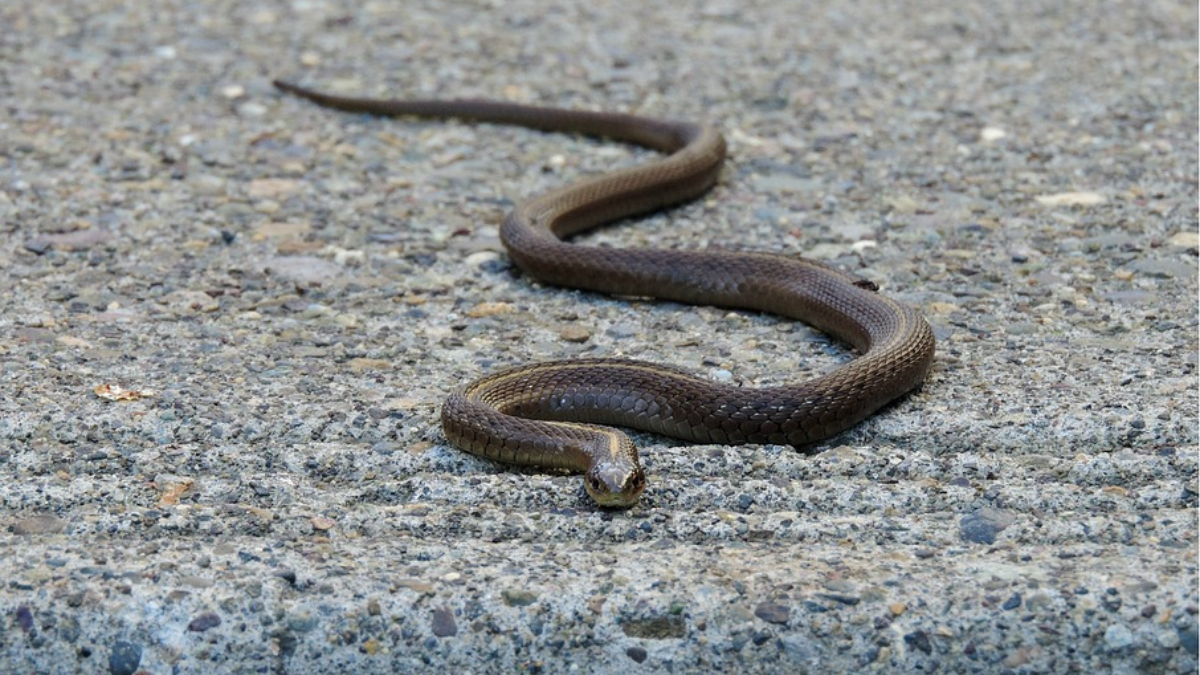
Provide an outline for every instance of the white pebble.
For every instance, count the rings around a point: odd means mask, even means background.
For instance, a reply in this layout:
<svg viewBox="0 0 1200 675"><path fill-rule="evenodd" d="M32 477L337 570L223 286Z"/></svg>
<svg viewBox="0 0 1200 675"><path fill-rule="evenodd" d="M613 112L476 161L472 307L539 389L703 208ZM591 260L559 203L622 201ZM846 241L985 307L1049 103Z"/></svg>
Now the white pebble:
<svg viewBox="0 0 1200 675"><path fill-rule="evenodd" d="M994 142L1002 139L1007 136L1007 132L1001 128L988 126L981 129L980 134L980 139L985 142Z"/></svg>
<svg viewBox="0 0 1200 675"><path fill-rule="evenodd" d="M1128 628L1121 624L1112 624L1105 632L1104 638L1106 644L1110 650L1119 650L1130 646L1133 642L1133 635Z"/></svg>

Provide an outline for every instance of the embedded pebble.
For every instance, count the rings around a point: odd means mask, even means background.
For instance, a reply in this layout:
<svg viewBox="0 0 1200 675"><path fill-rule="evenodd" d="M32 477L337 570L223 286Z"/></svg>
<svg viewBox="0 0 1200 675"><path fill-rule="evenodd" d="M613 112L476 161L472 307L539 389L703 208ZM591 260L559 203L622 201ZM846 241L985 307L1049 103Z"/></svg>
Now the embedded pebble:
<svg viewBox="0 0 1200 675"><path fill-rule="evenodd" d="M980 130L979 136L981 140L989 143L997 141L1007 137L1007 133L1004 129L996 127L985 127Z"/></svg>
<svg viewBox="0 0 1200 675"><path fill-rule="evenodd" d="M1168 238L1167 243L1172 246L1183 248L1196 248L1200 247L1200 232L1194 231L1186 231L1177 233Z"/></svg>
<svg viewBox="0 0 1200 675"><path fill-rule="evenodd" d="M211 612L205 612L195 617L188 625L188 630L194 632L203 632L221 625L222 621L219 615Z"/></svg>
<svg viewBox="0 0 1200 675"><path fill-rule="evenodd" d="M63 532L67 526L67 522L54 516L46 515L37 515L23 518L14 522L11 527L13 533L19 535L52 534Z"/></svg>
<svg viewBox="0 0 1200 675"><path fill-rule="evenodd" d="M904 642L910 647L928 655L932 653L932 644L928 635L925 631L916 631L911 633L904 635Z"/></svg>
<svg viewBox="0 0 1200 675"><path fill-rule="evenodd" d="M687 628L685 620L680 616L654 616L645 618L630 619L621 622L621 629L627 636L636 638L657 640L676 639L685 637Z"/></svg>
<svg viewBox="0 0 1200 675"><path fill-rule="evenodd" d="M518 589L507 589L501 593L505 603L510 606L527 606L533 604L538 598L537 594L530 591Z"/></svg>
<svg viewBox="0 0 1200 675"><path fill-rule="evenodd" d="M25 633L30 633L34 627L34 621L32 613L28 606L22 605L18 606L15 613L18 627Z"/></svg>
<svg viewBox="0 0 1200 675"><path fill-rule="evenodd" d="M1184 279L1195 277L1197 273L1196 266L1190 262L1172 259L1154 258L1136 260L1129 265L1130 269L1141 275L1166 279Z"/></svg>
<svg viewBox="0 0 1200 675"><path fill-rule="evenodd" d="M1093 192L1067 192L1054 194L1039 195L1034 198L1040 204L1046 206L1088 206L1102 204L1107 201L1103 195Z"/></svg>
<svg viewBox="0 0 1200 675"><path fill-rule="evenodd" d="M132 675L137 672L142 658L143 649L140 644L123 641L115 642L111 649L108 662L110 675Z"/></svg>
<svg viewBox="0 0 1200 675"><path fill-rule="evenodd" d="M109 242L112 238L112 233L98 228L85 228L63 233L46 235L27 240L24 245L25 249L35 253L42 254L53 248L64 251L80 251L90 249Z"/></svg>
<svg viewBox="0 0 1200 675"><path fill-rule="evenodd" d="M1104 634L1104 641L1108 648L1114 651L1124 649L1133 644L1133 634L1127 627L1121 624L1113 624L1107 628Z"/></svg>
<svg viewBox="0 0 1200 675"><path fill-rule="evenodd" d="M568 326L559 331L559 337L566 342L581 343L587 342L591 336L591 332L587 329L580 326Z"/></svg>
<svg viewBox="0 0 1200 675"><path fill-rule="evenodd" d="M458 629L457 624L451 611L443 607L434 609L432 617L431 628L434 635L440 638L450 637L457 635Z"/></svg>
<svg viewBox="0 0 1200 675"><path fill-rule="evenodd" d="M982 544L994 544L1000 532L1013 523L1015 519L1013 515L1004 511L988 507L977 510L963 517L960 521L960 535L965 541Z"/></svg>
<svg viewBox="0 0 1200 675"><path fill-rule="evenodd" d="M261 267L281 277L297 283L313 283L326 282L344 273L343 267L322 259L309 256L284 256L269 259L264 262Z"/></svg>
<svg viewBox="0 0 1200 675"><path fill-rule="evenodd" d="M790 616L790 607L784 604L775 602L763 602L756 606L754 612L757 617L769 623L782 624L786 624Z"/></svg>
<svg viewBox="0 0 1200 675"><path fill-rule="evenodd" d="M1164 630L1157 633L1157 639L1158 643L1163 649L1172 650L1178 648L1182 643L1178 632L1171 630Z"/></svg>
<svg viewBox="0 0 1200 675"><path fill-rule="evenodd" d="M1187 653L1196 654L1198 649L1200 649L1200 634L1194 625L1190 628L1182 628L1178 630L1177 635L1180 644Z"/></svg>

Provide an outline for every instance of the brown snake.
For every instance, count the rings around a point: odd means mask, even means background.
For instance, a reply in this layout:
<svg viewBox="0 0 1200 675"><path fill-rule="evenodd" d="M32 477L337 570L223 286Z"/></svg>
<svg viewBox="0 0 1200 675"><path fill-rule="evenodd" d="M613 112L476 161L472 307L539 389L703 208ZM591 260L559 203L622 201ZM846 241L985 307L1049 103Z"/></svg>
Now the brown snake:
<svg viewBox="0 0 1200 675"><path fill-rule="evenodd" d="M714 185L725 156L725 139L711 126L613 113L572 111L481 100L376 100L331 96L276 80L276 87L334 109L379 115L454 118L611 138L652 148L669 155L660 160L587 179L522 201L504 220L499 233L513 261L541 282L625 296L646 296L686 303L758 310L804 321L852 345L862 355L829 373L804 383L755 389L711 382L669 367L631 360L602 358L542 363L513 368L485 376L453 394L441 409L445 436L465 451L500 462L582 471L587 492L600 506L633 506L646 484L634 445L625 433L599 424L634 428L701 443L808 445L839 433L920 384L933 361L935 341L930 325L910 308L875 292L874 284L821 263L796 257L764 253L593 248L565 243L561 240L598 225L695 198Z"/></svg>

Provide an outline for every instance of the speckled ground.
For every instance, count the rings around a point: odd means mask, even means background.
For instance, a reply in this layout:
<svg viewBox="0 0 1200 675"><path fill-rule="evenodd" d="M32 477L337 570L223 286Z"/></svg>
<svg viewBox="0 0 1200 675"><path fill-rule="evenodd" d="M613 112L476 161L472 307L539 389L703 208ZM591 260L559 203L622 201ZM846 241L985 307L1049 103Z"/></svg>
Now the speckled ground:
<svg viewBox="0 0 1200 675"><path fill-rule="evenodd" d="M0 671L41 673L744 672L1196 673L1197 667L1197 17L1194 2L777 2L758 0L658 3L504 1L48 2L0 2L0 370L0 570ZM478 96L716 121L728 134L732 158L720 185L702 201L587 237L604 245L744 248L809 254L856 271L923 311L939 335L938 361L924 389L808 455L783 447L690 446L638 434L651 484L639 507L616 514L591 508L576 477L506 470L445 445L436 410L453 386L502 365L574 355L635 355L752 386L808 377L849 357L812 329L748 313L608 298L535 285L508 266L495 226L516 198L650 156L621 145L499 127L373 119L329 112L272 91L273 76L363 95ZM96 394L103 384L154 395L119 403Z"/></svg>

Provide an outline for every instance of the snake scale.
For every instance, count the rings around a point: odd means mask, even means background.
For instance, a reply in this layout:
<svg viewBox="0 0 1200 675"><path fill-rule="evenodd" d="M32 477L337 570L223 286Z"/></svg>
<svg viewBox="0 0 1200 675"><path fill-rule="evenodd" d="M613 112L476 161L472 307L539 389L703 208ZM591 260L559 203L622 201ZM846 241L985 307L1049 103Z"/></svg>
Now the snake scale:
<svg viewBox="0 0 1200 675"><path fill-rule="evenodd" d="M920 384L933 362L935 342L930 325L911 308L878 293L873 283L813 260L767 253L599 248L565 243L566 238L595 226L693 199L715 184L725 157L725 139L712 126L607 112L574 111L485 100L380 100L333 96L276 80L277 88L337 110L386 116L453 118L610 138L647 147L667 155L659 160L593 177L530 198L516 205L501 224L500 237L514 263L541 282L624 296L645 296L691 304L758 310L803 321L852 345L861 355L833 371L806 382L766 388L747 388L708 381L671 367L617 358L581 359L525 365L490 374L453 393L443 406L441 420L447 439L468 452L505 463L583 472L585 489L599 506L633 506L645 487L645 475L630 437L612 426L650 431L697 443L810 445L847 429Z"/></svg>

